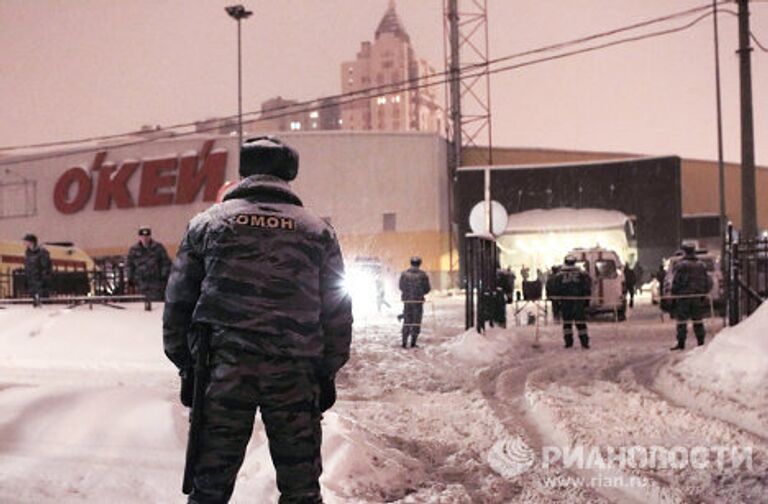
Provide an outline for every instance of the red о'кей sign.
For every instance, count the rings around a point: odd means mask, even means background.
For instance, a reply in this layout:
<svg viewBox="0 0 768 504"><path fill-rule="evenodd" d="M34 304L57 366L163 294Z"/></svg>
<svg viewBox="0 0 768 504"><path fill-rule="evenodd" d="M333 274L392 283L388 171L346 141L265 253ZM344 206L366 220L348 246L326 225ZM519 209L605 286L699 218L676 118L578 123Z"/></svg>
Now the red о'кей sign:
<svg viewBox="0 0 768 504"><path fill-rule="evenodd" d="M228 151L221 149L213 150L213 140L205 141L201 152L169 157L144 160L125 160L119 166L113 162L104 162L107 152L103 151L96 155L90 173L81 167L70 168L60 176L55 185L53 197L55 206L61 213L72 214L83 210L92 198L95 186L94 210L110 210L113 206L120 209L194 203L202 189L204 201L215 201L217 192L224 182ZM128 187L129 182L136 172L140 172L139 199L135 199Z"/></svg>

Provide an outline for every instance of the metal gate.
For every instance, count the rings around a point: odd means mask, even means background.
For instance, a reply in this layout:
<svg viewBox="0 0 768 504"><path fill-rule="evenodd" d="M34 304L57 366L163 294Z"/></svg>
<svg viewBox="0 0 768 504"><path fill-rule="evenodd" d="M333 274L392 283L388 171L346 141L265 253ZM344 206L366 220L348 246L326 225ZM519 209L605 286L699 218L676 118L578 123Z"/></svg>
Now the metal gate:
<svg viewBox="0 0 768 504"><path fill-rule="evenodd" d="M493 320L495 303L496 281L496 274L498 262L498 250L495 240L491 237L479 235L467 235L465 242L465 286L466 292L465 325L467 330L472 327L476 327L479 333L484 331L486 322Z"/></svg>
<svg viewBox="0 0 768 504"><path fill-rule="evenodd" d="M728 319L729 325L735 325L753 313L768 296L768 237L764 236L753 240L740 240L732 225L729 225L728 230L726 250L726 266L728 297Z"/></svg>

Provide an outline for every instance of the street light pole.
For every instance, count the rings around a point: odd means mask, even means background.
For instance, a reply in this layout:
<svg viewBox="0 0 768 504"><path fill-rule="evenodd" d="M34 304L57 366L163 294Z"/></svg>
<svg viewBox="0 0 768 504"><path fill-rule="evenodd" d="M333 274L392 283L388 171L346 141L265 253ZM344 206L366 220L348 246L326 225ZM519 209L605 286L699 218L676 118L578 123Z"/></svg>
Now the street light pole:
<svg viewBox="0 0 768 504"><path fill-rule="evenodd" d="M741 174L742 186L742 236L748 239L753 239L757 237L757 223L754 142L752 92L751 73L751 56L749 18L749 0L738 0L739 38L740 85L741 89L741 136L742 158Z"/></svg>
<svg viewBox="0 0 768 504"><path fill-rule="evenodd" d="M237 21L237 63L238 85L238 148L242 146L243 140L242 113L242 67L241 44L241 21L249 17L254 13L245 9L243 5L238 5L227 6L225 9L228 15Z"/></svg>

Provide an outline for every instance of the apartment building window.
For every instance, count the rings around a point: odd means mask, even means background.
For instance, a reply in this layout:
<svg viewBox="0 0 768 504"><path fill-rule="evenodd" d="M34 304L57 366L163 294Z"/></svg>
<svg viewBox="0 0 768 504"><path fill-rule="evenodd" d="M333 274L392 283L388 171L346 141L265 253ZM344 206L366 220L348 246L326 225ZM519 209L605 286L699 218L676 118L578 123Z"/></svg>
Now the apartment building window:
<svg viewBox="0 0 768 504"><path fill-rule="evenodd" d="M388 232L392 232L396 230L396 213L383 213L383 231Z"/></svg>

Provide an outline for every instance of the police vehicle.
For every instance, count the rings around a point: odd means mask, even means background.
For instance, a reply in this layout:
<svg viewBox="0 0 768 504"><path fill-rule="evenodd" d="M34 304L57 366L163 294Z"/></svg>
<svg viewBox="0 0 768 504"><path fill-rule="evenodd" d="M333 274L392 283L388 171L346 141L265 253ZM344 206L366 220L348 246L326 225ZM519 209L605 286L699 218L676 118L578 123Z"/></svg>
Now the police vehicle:
<svg viewBox="0 0 768 504"><path fill-rule="evenodd" d="M590 276L592 283L591 296L587 310L590 315L605 313L612 313L617 319L622 321L626 319L627 302L626 297L626 288L622 262L618 254L612 250L599 247L586 249L580 248L572 250L569 254L577 258L576 265L580 267Z"/></svg>

